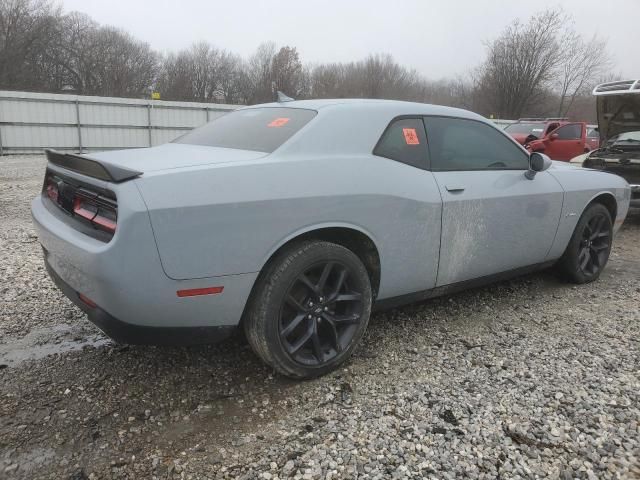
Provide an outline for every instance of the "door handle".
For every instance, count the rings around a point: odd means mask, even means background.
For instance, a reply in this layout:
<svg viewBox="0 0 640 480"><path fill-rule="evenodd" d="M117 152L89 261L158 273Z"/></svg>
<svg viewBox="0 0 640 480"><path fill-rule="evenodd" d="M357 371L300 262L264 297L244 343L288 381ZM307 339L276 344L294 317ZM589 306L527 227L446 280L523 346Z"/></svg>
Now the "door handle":
<svg viewBox="0 0 640 480"><path fill-rule="evenodd" d="M454 193L463 192L465 189L465 187L460 185L446 185L445 187L448 192Z"/></svg>

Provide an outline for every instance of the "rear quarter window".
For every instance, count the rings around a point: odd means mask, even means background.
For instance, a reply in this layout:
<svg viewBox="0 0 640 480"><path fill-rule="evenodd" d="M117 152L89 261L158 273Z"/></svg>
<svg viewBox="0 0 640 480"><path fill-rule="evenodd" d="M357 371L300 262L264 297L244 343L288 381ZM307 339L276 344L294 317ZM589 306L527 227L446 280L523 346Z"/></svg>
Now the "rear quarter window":
<svg viewBox="0 0 640 480"><path fill-rule="evenodd" d="M401 118L391 122L383 134L374 150L374 155L384 157L422 169L428 169L429 165L428 159L427 140L423 122L421 118Z"/></svg>
<svg viewBox="0 0 640 480"><path fill-rule="evenodd" d="M293 108L266 107L237 110L223 116L176 139L173 143L189 144L258 151L267 153L271 153L278 148L315 117L317 112L313 110Z"/></svg>

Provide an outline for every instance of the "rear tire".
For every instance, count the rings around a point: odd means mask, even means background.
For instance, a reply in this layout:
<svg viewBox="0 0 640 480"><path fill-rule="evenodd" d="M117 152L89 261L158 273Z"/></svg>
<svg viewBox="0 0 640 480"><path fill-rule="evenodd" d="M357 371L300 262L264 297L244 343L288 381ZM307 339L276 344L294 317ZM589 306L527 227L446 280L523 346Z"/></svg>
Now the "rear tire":
<svg viewBox="0 0 640 480"><path fill-rule="evenodd" d="M334 369L350 357L364 334L371 313L372 293L369 276L366 269L358 257L349 249L329 242L313 240L291 245L276 256L269 264L259 279L244 320L245 333L252 348L261 359L280 373L293 378L304 379L320 376Z"/></svg>
<svg viewBox="0 0 640 480"><path fill-rule="evenodd" d="M613 231L611 215L606 207L599 203L594 203L586 209L579 220L569 243L558 264L559 271L570 281L579 284L589 283L598 279L608 260L611 248Z"/></svg>

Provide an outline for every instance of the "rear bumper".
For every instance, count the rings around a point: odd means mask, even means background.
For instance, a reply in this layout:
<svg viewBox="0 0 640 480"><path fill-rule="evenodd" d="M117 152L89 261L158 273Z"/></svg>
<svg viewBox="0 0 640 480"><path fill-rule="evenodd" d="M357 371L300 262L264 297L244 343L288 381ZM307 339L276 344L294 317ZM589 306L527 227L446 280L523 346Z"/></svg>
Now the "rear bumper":
<svg viewBox="0 0 640 480"><path fill-rule="evenodd" d="M136 325L121 321L99 307L91 307L79 299L79 293L61 278L50 265L45 254L45 266L49 275L57 287L75 304L86 313L89 319L108 336L118 343L141 345L189 345L214 343L224 340L233 334L237 326L183 327L156 327Z"/></svg>
<svg viewBox="0 0 640 480"><path fill-rule="evenodd" d="M210 343L228 335L238 324L257 275L253 273L181 280L170 279L162 269L146 209L141 200L136 205L136 190L119 207L119 218L116 233L110 242L104 243L80 232L51 213L45 206L46 198L39 196L32 203L32 216L39 240L45 250L45 262L50 275L63 293L88 314L90 320L116 341L140 344L159 344ZM179 298L177 291L204 288L222 285L223 293ZM79 299L79 293L87 297L98 306L91 309Z"/></svg>

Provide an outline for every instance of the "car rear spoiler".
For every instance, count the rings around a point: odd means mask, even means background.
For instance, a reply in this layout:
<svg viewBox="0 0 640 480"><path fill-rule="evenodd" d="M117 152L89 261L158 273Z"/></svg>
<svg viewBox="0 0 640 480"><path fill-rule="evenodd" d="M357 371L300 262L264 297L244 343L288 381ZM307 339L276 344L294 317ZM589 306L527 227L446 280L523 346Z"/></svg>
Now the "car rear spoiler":
<svg viewBox="0 0 640 480"><path fill-rule="evenodd" d="M116 183L120 183L140 176L143 172L127 169L107 163L104 163L96 159L81 155L72 154L59 152L51 149L45 149L45 151L48 161L54 164L81 174L98 179Z"/></svg>

